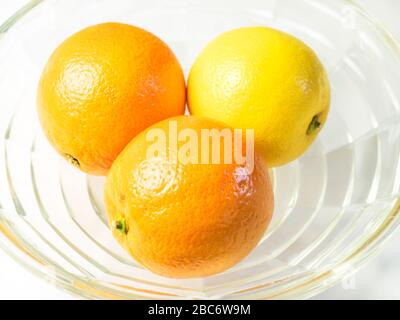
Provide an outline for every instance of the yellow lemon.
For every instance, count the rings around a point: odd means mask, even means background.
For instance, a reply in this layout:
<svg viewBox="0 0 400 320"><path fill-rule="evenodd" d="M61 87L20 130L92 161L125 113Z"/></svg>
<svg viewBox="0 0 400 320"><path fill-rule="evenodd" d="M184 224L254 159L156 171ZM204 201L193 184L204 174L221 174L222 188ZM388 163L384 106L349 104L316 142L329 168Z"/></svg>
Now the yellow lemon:
<svg viewBox="0 0 400 320"><path fill-rule="evenodd" d="M311 48L298 39L286 33L266 27L247 27L230 31L221 35L211 42L201 53L192 67L188 82L188 101L191 114L216 119L236 128L254 129L256 146L266 159L270 167L283 165L299 157L312 143L325 123L329 111L330 99L330 87L328 77L322 64Z"/></svg>

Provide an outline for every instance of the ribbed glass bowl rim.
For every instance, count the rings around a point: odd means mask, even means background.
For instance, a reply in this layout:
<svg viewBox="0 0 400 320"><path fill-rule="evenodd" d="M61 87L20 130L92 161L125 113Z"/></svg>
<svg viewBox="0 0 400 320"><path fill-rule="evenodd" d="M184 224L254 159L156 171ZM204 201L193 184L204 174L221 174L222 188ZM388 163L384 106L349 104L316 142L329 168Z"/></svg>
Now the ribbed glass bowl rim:
<svg viewBox="0 0 400 320"><path fill-rule="evenodd" d="M251 288L248 292L251 299L281 298L288 299L304 299L309 298L331 287L347 275L357 270L373 256L380 252L384 245L400 226L400 196L384 221L371 236L358 246L351 255L327 269L321 270L306 278L290 287L283 289L275 295L266 295L267 285L265 292L261 290L256 296L251 293ZM122 293L108 287L98 281L70 274L62 269L46 265L36 260L33 255L21 246L8 226L7 220L0 214L0 248L18 263L37 276L48 281L57 287L80 297L91 299L100 299L125 298ZM338 0L352 7L352 8L375 27L382 39L396 54L400 60L400 44L395 38L380 22L352 0ZM48 0L31 0L0 26L0 43L4 34L24 16L37 6ZM149 297L138 294L129 294L126 298L134 299L148 299ZM16 249L23 253L21 258ZM258 291L261 286L257 286Z"/></svg>

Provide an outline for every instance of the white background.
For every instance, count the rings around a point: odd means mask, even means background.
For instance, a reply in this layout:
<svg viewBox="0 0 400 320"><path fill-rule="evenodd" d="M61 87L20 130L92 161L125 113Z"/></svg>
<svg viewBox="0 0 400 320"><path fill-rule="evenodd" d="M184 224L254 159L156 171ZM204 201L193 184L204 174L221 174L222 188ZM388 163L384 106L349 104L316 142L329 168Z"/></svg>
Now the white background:
<svg viewBox="0 0 400 320"><path fill-rule="evenodd" d="M360 271L353 276L347 279L333 288L316 297L316 299L400 299L400 248L398 244L400 240L400 231L399 234L392 239L385 249L378 257L371 261ZM75 298L68 294L37 278L16 263L2 251L0 249L0 299L71 299ZM356 0L359 4L367 8L370 12L381 20L395 35L400 41L400 0ZM0 0L0 24L28 1L26 0Z"/></svg>

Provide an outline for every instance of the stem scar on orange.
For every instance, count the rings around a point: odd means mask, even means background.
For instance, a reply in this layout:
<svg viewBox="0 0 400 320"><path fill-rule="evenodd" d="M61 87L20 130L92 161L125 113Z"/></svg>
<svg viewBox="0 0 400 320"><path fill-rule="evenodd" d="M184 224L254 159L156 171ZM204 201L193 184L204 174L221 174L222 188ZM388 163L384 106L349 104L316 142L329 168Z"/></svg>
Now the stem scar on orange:
<svg viewBox="0 0 400 320"><path fill-rule="evenodd" d="M71 163L87 173L95 175L105 175L115 159L132 138L147 127L165 118L183 114L185 108L186 92L184 76L180 65L171 49L157 37L143 29L120 23L106 23L89 27L73 35L60 45L51 56L44 70L39 83L37 102L39 119L47 137L56 150Z"/></svg>

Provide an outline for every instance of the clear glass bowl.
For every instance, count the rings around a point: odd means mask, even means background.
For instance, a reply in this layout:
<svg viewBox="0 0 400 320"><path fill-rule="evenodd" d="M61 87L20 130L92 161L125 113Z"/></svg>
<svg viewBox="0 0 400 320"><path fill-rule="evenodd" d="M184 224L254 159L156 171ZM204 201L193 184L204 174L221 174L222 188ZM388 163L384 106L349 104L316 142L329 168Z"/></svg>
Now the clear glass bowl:
<svg viewBox="0 0 400 320"><path fill-rule="evenodd" d="M89 298L179 298L196 299L219 298L306 298L328 287L359 266L380 249L399 224L400 153L400 47L376 21L349 0L246 0L223 1L207 0L63 0L37 0L31 2L0 27L0 231L0 246L32 271L73 293ZM38 124L35 106L36 89L41 71L53 49L68 36L86 26L107 21L120 21L144 27L168 42L182 62L186 73L201 48L212 38L225 30L250 25L266 25L286 31L305 41L317 52L327 68L332 86L332 109L327 125L312 148L299 160L273 171L276 206L275 215L271 226L258 246L246 260L224 273L204 279L174 280L157 276L139 266L114 241L106 223L102 198L103 179L87 176L70 166L55 153L45 139Z"/></svg>

